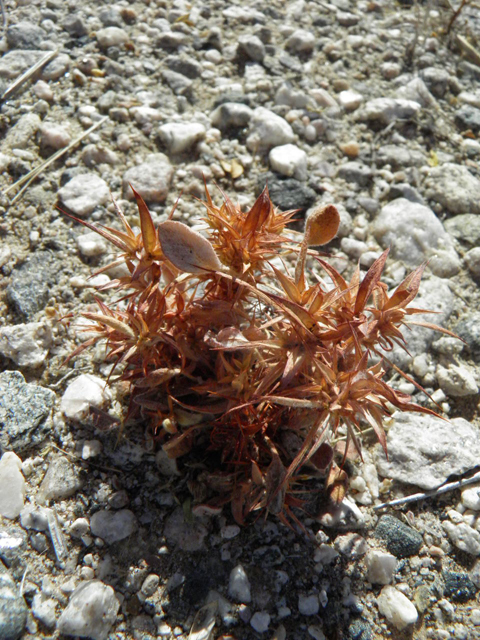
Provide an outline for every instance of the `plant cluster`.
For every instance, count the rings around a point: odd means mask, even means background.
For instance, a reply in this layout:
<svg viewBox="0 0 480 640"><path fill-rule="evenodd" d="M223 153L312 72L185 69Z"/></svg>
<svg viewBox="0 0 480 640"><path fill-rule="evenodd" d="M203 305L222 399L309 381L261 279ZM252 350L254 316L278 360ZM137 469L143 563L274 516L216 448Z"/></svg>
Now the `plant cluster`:
<svg viewBox="0 0 480 640"><path fill-rule="evenodd" d="M106 341L107 357L131 390L127 419L146 421L152 439L170 458L187 460L194 512L218 511L229 502L236 522L243 524L250 513L268 511L278 515L283 522L296 518L291 507L302 507L298 490L306 478L322 477L333 499L342 500L347 478L340 457L335 458L335 438L343 432L343 461L351 448L362 451L358 433L363 424L372 428L383 447L387 448L382 421L393 409L434 413L412 402L410 396L393 389L385 380L384 354L396 344L404 346L401 327L409 323L437 328L410 318L423 310L408 307L417 294L425 264L418 267L390 295L380 278L389 252L385 251L362 278L358 267L348 283L312 246L324 245L335 237L341 219L334 205L321 206L308 218L301 241L296 242L286 228L295 211L280 212L272 203L266 187L247 213L224 195L221 206L215 205L205 185L205 236L172 219L175 210L156 228L144 199L134 190L141 224L137 233L117 207L123 230L77 220L105 238L120 251L116 259L100 271L125 263L128 273L106 285L121 292L121 299L110 307L98 298L98 312L81 314L91 322L95 335L79 347L73 355L100 340ZM313 261L325 274L324 278L313 276Z"/></svg>

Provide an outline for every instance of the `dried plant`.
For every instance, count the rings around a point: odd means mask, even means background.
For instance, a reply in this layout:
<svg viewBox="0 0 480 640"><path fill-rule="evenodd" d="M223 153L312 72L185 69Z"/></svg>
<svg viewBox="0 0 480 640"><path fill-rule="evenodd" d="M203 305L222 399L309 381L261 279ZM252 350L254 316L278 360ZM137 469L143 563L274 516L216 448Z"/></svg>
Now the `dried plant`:
<svg viewBox="0 0 480 640"><path fill-rule="evenodd" d="M297 519L291 508L304 504L298 493L307 478L322 477L333 500L340 501L345 494L347 477L342 464L353 447L361 456L360 426L369 424L386 451L383 419L395 409L434 413L387 384L384 354L396 344L406 347L401 330L404 325L421 324L438 330L438 326L411 320L411 316L424 311L408 306L416 296L425 264L415 269L390 296L380 279L389 251L383 252L361 280L359 268L348 283L313 247L328 243L337 234L340 218L333 204L319 208L308 218L302 241L296 243L286 229L295 211L281 212L273 206L266 187L248 212L244 212L225 196L221 207L215 205L205 185L205 236L171 218L155 227L146 204L134 189L140 217L140 233L135 233L117 206L123 231L78 220L110 241L120 251L116 260L100 271L124 263L129 273L103 287L121 289L122 299L113 307L97 299L98 312L81 314L93 323L94 336L75 350L74 356L100 339L107 342L107 360L114 363L120 379L129 383L130 399L127 420L146 420L150 437L170 458L183 459L196 513L217 512L229 502L235 519L241 525L252 512L272 511L284 522ZM344 432L343 460L335 461L334 438ZM315 262L326 275L325 280L306 273L306 264Z"/></svg>

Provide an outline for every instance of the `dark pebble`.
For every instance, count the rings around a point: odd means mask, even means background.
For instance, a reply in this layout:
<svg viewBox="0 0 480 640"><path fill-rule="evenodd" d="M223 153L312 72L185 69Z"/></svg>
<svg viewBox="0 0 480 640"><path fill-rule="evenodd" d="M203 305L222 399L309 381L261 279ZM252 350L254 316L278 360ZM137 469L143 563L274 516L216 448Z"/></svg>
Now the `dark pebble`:
<svg viewBox="0 0 480 640"><path fill-rule="evenodd" d="M374 534L376 537L382 539L386 544L388 551L398 558L408 557L417 554L423 542L422 536L416 531L393 516L387 515L383 515L380 519L375 529Z"/></svg>
<svg viewBox="0 0 480 640"><path fill-rule="evenodd" d="M352 161L341 165L338 171L338 177L344 179L346 182L355 183L362 187L364 187L368 185L372 178L372 170L366 165L356 161Z"/></svg>
<svg viewBox="0 0 480 640"><path fill-rule="evenodd" d="M299 181L292 178L283 179L275 173L270 172L261 175L257 181L256 190L257 197L268 183L268 187L271 199L275 205L282 210L300 209L302 212L312 206L317 198L316 192Z"/></svg>
<svg viewBox="0 0 480 640"><path fill-rule="evenodd" d="M369 623L361 619L356 619L350 624L348 628L347 635L348 640L373 640L373 631Z"/></svg>
<svg viewBox="0 0 480 640"><path fill-rule="evenodd" d="M474 584L466 573L462 573L450 571L444 571L443 574L445 585L444 596L455 602L465 602L475 597L476 592L476 588Z"/></svg>

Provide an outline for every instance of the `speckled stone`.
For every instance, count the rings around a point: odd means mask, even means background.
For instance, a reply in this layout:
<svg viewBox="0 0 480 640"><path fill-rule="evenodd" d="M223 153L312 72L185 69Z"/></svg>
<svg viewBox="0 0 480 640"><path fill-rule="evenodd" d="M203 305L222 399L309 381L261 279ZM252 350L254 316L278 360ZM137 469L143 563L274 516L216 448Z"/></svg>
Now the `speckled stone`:
<svg viewBox="0 0 480 640"><path fill-rule="evenodd" d="M416 531L393 516L387 515L383 515L380 519L375 529L374 536L385 541L388 551L398 558L408 557L417 554L423 542L422 536Z"/></svg>
<svg viewBox="0 0 480 640"><path fill-rule="evenodd" d="M0 638L3 640L17 640L21 635L25 626L28 610L24 600L19 594L16 584L2 563L0 561Z"/></svg>
<svg viewBox="0 0 480 640"><path fill-rule="evenodd" d="M55 392L32 383L27 384L22 374L17 371L6 371L0 374L0 446L6 449L12 449L19 453L42 442L49 432L49 426L47 420L55 401Z"/></svg>
<svg viewBox="0 0 480 640"><path fill-rule="evenodd" d="M475 597L476 591L476 587L467 574L453 571L444 571L443 574L445 585L444 595L448 598L455 602L465 602Z"/></svg>
<svg viewBox="0 0 480 640"><path fill-rule="evenodd" d="M11 281L6 290L7 300L9 304L21 318L29 320L33 318L37 312L44 308L50 296L52 284L59 278L58 263L50 252L38 251L30 255L27 260L13 270L11 277Z"/></svg>

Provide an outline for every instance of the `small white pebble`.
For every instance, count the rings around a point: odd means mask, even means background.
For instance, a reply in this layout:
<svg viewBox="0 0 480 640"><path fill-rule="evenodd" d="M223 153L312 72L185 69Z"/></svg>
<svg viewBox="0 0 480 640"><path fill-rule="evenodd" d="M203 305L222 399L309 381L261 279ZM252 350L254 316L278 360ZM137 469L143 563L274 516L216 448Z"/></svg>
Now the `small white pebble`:
<svg viewBox="0 0 480 640"><path fill-rule="evenodd" d="M81 254L86 257L92 257L102 255L107 249L106 243L101 236L94 232L90 232L76 237L77 245Z"/></svg>
<svg viewBox="0 0 480 640"><path fill-rule="evenodd" d="M53 99L53 93L50 87L46 82L42 80L38 80L33 87L34 94L40 99L48 101L46 102L51 102Z"/></svg>
<svg viewBox="0 0 480 640"><path fill-rule="evenodd" d="M261 612L257 612L251 617L250 624L254 630L260 633L267 631L270 623L270 616L267 612L263 611Z"/></svg>

